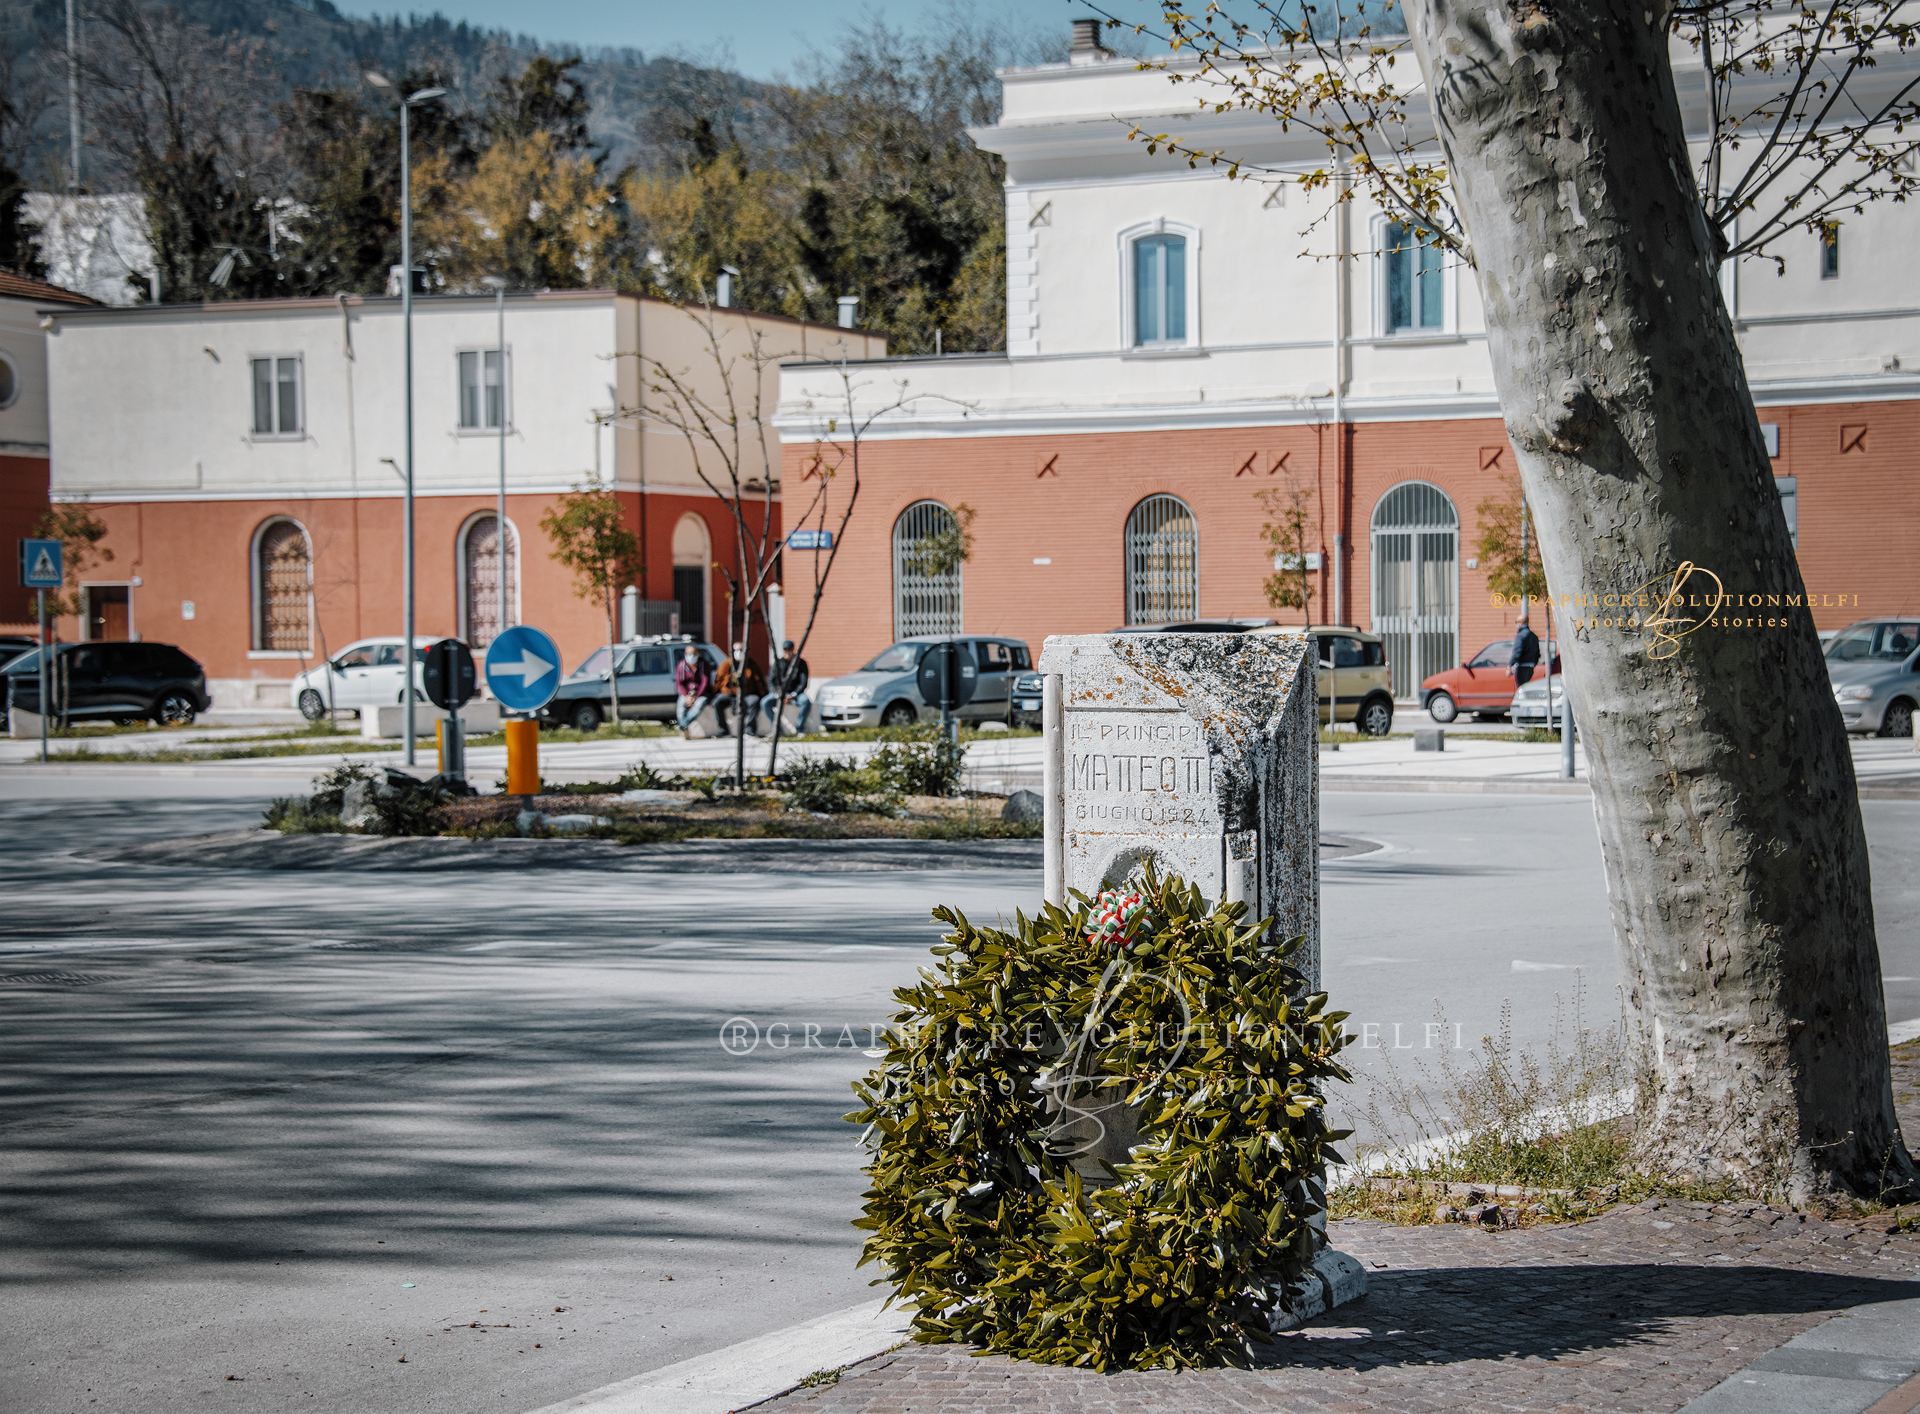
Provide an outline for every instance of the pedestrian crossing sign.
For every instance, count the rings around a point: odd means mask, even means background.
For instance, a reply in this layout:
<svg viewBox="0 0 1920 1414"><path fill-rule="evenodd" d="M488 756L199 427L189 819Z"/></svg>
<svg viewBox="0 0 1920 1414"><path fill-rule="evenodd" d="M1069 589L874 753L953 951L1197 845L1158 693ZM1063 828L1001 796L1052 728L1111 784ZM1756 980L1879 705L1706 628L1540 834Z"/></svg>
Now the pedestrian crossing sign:
<svg viewBox="0 0 1920 1414"><path fill-rule="evenodd" d="M59 589L63 583L63 547L61 541L46 539L23 539L19 542L20 558L20 582L23 587L31 589Z"/></svg>

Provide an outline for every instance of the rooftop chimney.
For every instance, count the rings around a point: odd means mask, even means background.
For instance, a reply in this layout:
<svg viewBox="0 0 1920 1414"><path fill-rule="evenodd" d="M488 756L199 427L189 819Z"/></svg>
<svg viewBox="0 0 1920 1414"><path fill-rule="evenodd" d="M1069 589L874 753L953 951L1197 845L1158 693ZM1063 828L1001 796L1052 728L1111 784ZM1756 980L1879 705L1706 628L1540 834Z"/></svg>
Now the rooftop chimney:
<svg viewBox="0 0 1920 1414"><path fill-rule="evenodd" d="M1072 38L1069 51L1069 63L1075 66L1105 62L1118 56L1100 44L1101 21L1097 19L1075 19L1072 23Z"/></svg>

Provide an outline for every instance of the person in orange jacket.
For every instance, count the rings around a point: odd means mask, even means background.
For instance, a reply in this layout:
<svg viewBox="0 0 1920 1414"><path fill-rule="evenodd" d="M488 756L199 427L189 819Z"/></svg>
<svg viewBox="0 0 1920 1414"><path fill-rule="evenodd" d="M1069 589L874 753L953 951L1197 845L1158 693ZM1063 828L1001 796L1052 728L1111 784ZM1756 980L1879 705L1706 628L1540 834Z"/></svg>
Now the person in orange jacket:
<svg viewBox="0 0 1920 1414"><path fill-rule="evenodd" d="M728 659L722 662L717 674L715 684L718 693L713 702L721 735L732 735L733 731L728 722L728 711L737 704L743 715L748 733L758 736L757 719L759 702L766 690L764 672L746 652L743 644L736 642Z"/></svg>

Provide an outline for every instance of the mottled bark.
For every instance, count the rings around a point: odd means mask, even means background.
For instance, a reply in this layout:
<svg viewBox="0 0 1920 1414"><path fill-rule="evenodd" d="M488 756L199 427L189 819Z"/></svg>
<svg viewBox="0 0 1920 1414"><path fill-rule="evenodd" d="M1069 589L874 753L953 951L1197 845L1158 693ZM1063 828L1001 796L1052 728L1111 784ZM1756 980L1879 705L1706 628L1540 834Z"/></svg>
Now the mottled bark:
<svg viewBox="0 0 1920 1414"><path fill-rule="evenodd" d="M1588 627L1562 637L1577 724L1586 745L1612 912L1634 1006L1648 1027L1659 1091L1643 1158L1678 1174L1725 1176L1799 1197L1839 1188L1872 1195L1915 1179L1894 1115L1868 860L1849 749L1809 613L1783 607L1805 593L1716 274L1715 249L1694 185L1667 49L1667 11L1635 0L1573 0L1548 7L1413 0L1408 7L1485 303L1492 365L1555 595L1632 592L1691 563L1717 575L1732 595L1781 595L1758 613L1776 626L1730 627L1756 610L1722 606L1717 621L1666 644L1648 629ZM1646 619L1641 607L1607 610L1600 617ZM1695 597L1713 586L1696 575L1682 592ZM1674 616L1705 619L1706 607L1680 607Z"/></svg>

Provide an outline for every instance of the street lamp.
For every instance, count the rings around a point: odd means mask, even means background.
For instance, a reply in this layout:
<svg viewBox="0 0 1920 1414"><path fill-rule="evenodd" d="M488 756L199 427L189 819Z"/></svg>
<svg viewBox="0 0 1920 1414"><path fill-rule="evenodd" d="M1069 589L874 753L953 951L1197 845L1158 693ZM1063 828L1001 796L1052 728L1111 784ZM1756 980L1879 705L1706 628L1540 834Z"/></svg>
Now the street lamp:
<svg viewBox="0 0 1920 1414"><path fill-rule="evenodd" d="M409 118L412 107L446 95L446 89L431 86L417 91L400 100L401 128L402 284L404 347L405 458L404 479L403 588L403 735L405 764L415 765L414 675L415 610L413 376L411 318L412 288ZM391 80L371 70L364 75L369 82L383 89L394 90Z"/></svg>
<svg viewBox="0 0 1920 1414"><path fill-rule="evenodd" d="M504 294L508 282L503 276L489 275L482 278L481 283L495 290L497 321L497 384L499 391L498 481L496 525L497 597L496 635L507 627L508 597L505 558L508 531L506 513L506 477L507 379L504 336Z"/></svg>

